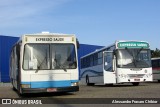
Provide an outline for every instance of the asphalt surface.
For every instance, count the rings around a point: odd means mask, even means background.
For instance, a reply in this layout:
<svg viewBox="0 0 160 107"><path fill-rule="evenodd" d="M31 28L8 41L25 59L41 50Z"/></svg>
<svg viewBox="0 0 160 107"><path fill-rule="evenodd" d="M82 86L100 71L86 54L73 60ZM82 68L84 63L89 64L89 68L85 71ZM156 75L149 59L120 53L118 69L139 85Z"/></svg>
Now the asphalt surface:
<svg viewBox="0 0 160 107"><path fill-rule="evenodd" d="M12 88L12 85L9 83L0 83L0 98L22 98L35 99L42 98L47 99L47 98L51 99L68 98L108 98L125 98L127 99L132 98L130 99L139 98L160 98L160 83L156 82L151 82L153 83L140 83L140 85L138 86L134 86L131 84L120 84L111 86L99 85L92 86L80 85L80 90L79 92L65 93L44 93L34 94L30 94L23 96L19 96L16 91L15 92ZM77 106L82 107L80 106L86 107L90 106L94 107L96 106L100 107L102 106L106 106L106 103L105 105L103 104L98 105L94 104L86 104L88 105L82 104L67 104L67 107L72 107ZM49 104L45 107L50 107L54 105L55 107L59 107L59 106L63 107L64 106L66 107L66 104L60 104L62 105L57 104L53 104L49 105ZM136 104L136 107L139 105L141 107L148 107L152 105L150 104L148 105L144 104ZM121 107L121 104L111 104L110 106L116 107L114 106ZM126 104L122 106L125 107L129 107L127 106L133 107L133 104L130 105ZM158 104L154 104L155 107L157 106L158 107L160 105ZM33 106L37 107L41 107L42 105L41 106L35 105ZM18 106L15 107L21 107L22 105L18 105ZM27 107L27 105L23 105L23 106L23 107ZM9 107L9 105L8 105L4 107ZM14 106L16 105L11 105ZM1 104L0 106L1 107Z"/></svg>
<svg viewBox="0 0 160 107"><path fill-rule="evenodd" d="M80 85L80 91L76 92L68 93L44 93L34 94L30 94L23 96L19 96L16 91L15 92L12 88L12 85L9 83L0 83L0 98L160 98L160 83L156 82L151 82L153 83L140 83L140 85L138 86L132 86L132 84L120 84L111 86L99 85L92 86Z"/></svg>

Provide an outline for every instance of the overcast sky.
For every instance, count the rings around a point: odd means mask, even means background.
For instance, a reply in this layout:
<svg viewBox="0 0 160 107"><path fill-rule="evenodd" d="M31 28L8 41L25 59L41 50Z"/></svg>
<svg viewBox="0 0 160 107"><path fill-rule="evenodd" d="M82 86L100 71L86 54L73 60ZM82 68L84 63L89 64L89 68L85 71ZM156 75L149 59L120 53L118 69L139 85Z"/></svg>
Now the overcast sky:
<svg viewBox="0 0 160 107"><path fill-rule="evenodd" d="M75 34L81 43L86 44L98 45L105 46L109 45L115 42L115 40L137 40L148 41L150 44L152 49L159 48L160 50L160 0L0 0L0 35L15 36L19 37L23 34L34 33L39 33L43 31L48 31L54 33Z"/></svg>

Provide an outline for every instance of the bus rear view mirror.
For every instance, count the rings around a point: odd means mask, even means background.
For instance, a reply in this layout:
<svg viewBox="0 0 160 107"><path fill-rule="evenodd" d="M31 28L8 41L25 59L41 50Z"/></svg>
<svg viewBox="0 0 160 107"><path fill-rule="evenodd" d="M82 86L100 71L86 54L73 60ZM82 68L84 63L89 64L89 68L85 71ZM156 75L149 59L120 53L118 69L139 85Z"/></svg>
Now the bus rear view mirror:
<svg viewBox="0 0 160 107"><path fill-rule="evenodd" d="M76 39L77 47L78 50L80 47L80 45L78 39Z"/></svg>

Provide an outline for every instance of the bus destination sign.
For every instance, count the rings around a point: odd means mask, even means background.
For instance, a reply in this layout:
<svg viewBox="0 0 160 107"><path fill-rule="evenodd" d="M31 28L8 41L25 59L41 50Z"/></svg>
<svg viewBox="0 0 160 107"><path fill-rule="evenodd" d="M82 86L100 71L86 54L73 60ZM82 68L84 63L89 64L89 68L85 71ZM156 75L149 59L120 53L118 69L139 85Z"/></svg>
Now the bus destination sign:
<svg viewBox="0 0 160 107"><path fill-rule="evenodd" d="M64 38L36 38L36 41L64 41Z"/></svg>
<svg viewBox="0 0 160 107"><path fill-rule="evenodd" d="M118 48L149 48L149 44L145 42L119 42L117 45Z"/></svg>

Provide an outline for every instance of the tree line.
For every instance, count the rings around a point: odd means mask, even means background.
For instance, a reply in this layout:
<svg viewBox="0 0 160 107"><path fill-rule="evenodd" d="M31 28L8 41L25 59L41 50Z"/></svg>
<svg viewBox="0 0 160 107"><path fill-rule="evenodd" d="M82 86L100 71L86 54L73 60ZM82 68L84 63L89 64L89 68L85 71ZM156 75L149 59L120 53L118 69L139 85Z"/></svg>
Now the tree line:
<svg viewBox="0 0 160 107"><path fill-rule="evenodd" d="M151 50L151 56L152 58L159 57L160 57L160 51L157 47L155 50Z"/></svg>

